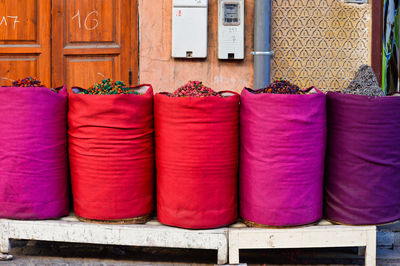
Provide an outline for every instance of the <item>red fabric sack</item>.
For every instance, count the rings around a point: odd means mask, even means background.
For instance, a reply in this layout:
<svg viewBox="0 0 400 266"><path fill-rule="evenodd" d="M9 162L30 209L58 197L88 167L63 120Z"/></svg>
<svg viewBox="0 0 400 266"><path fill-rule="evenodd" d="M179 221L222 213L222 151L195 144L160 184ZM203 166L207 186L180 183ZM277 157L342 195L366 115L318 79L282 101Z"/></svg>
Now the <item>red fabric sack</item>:
<svg viewBox="0 0 400 266"><path fill-rule="evenodd" d="M69 137L69 150L74 208L77 215L87 219L104 220L113 220L134 218L150 214L153 208L154 151L153 142L153 90L151 85L142 85L134 88L140 91L145 91L144 95L88 95L69 93L68 133Z"/></svg>
<svg viewBox="0 0 400 266"><path fill-rule="evenodd" d="M25 219L44 219L57 218L69 214L68 201L68 182L67 133L66 121L67 117L67 92L65 87L58 88L58 93L44 87L0 87L0 94L0 214L0 218Z"/></svg>
<svg viewBox="0 0 400 266"><path fill-rule="evenodd" d="M235 94L232 96L223 98L214 96L206 97L169 97L163 94L155 94L155 118L157 185L157 204L158 218L161 223L173 226L194 229L201 229L221 227L233 223L237 218L237 181L239 142L239 95Z"/></svg>

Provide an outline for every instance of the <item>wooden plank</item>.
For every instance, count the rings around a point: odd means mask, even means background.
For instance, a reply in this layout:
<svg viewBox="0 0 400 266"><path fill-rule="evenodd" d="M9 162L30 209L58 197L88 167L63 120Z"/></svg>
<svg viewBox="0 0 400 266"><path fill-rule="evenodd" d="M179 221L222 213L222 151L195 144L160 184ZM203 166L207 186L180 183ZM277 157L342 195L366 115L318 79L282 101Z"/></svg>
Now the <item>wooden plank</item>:
<svg viewBox="0 0 400 266"><path fill-rule="evenodd" d="M372 231L368 231L367 236L366 250L365 259L365 265L368 266L375 266L376 264L376 232L371 230Z"/></svg>
<svg viewBox="0 0 400 266"><path fill-rule="evenodd" d="M64 57L65 56L70 55L114 55L112 54L117 55L121 54L121 49L119 48L109 48L104 50L100 50L97 48L80 49L72 48L65 48L63 52Z"/></svg>
<svg viewBox="0 0 400 266"><path fill-rule="evenodd" d="M64 75L63 62L64 58L63 57L64 37L62 33L61 36L53 36L52 41L51 47L52 51L52 86L56 87L64 85ZM64 5L63 1L57 0L52 0L52 36L56 32L63 33L64 29L64 24L62 19L64 15Z"/></svg>
<svg viewBox="0 0 400 266"><path fill-rule="evenodd" d="M0 45L0 54L7 54L11 55L16 54L41 54L43 49L40 47L33 47L35 46L27 47L12 47L12 49L9 48L11 47L1 47Z"/></svg>
<svg viewBox="0 0 400 266"><path fill-rule="evenodd" d="M239 249L260 249L283 248L316 248L339 247L350 247L367 246L367 251L366 260L370 265L374 265L376 253L372 252L376 249L376 226L354 226L334 225L323 221L317 225L305 227L280 229L256 228L246 228L237 224L229 228L229 262L232 264L239 264Z"/></svg>
<svg viewBox="0 0 400 266"><path fill-rule="evenodd" d="M382 17L383 7L381 1L372 1L371 6L372 4L372 26L371 49L371 65L378 79L379 84L381 84L382 78L382 41L383 29L382 25L383 21L383 15Z"/></svg>
<svg viewBox="0 0 400 266"><path fill-rule="evenodd" d="M131 53L129 57L131 61L130 62L131 82L132 80L131 86L137 85L140 83L139 78L139 38L138 33L139 29L138 10L138 2L136 1L131 1L131 9L130 24L131 26L130 43L133 44L130 50ZM128 78L129 80L129 75Z"/></svg>

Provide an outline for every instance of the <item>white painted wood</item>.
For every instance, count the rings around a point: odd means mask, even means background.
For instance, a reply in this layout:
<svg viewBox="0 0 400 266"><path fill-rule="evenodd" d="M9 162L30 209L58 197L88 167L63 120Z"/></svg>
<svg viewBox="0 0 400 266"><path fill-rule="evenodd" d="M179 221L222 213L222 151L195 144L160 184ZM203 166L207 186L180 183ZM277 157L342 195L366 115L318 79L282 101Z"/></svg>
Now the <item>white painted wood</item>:
<svg viewBox="0 0 400 266"><path fill-rule="evenodd" d="M371 230L367 232L367 239L365 257L365 265L368 266L375 266L376 264L376 231L373 231Z"/></svg>
<svg viewBox="0 0 400 266"><path fill-rule="evenodd" d="M4 254L0 253L0 261L8 261L13 259L13 256L11 255Z"/></svg>
<svg viewBox="0 0 400 266"><path fill-rule="evenodd" d="M8 229L8 223L5 222L0 220L0 261L5 261L10 260L14 257L11 255L6 254L9 253L9 249L10 245L9 246Z"/></svg>
<svg viewBox="0 0 400 266"><path fill-rule="evenodd" d="M308 248L341 247L351 247L366 246L366 263L370 263L370 265L375 265L376 255L376 226L354 226L334 225L326 221L321 221L318 225L306 227L278 229L258 228L245 228L239 223L230 227L229 232L229 260L230 264L239 264L239 249L259 249L282 248Z"/></svg>
<svg viewBox="0 0 400 266"><path fill-rule="evenodd" d="M228 262L228 246L229 248L229 264L239 264L239 249L294 248L366 246L366 265L376 265L376 226L353 226L333 225L325 220L315 226L283 229L249 228L242 223L237 223L228 228L205 230L188 230L171 227L160 224L157 220L153 220L144 225L108 225L79 222L73 215L59 220L33 221L23 221L0 219L0 254L0 259L11 259L8 255L1 254L9 252L9 239L22 239L67 242L118 245L179 248L214 249L218 251L218 264L224 264Z"/></svg>
<svg viewBox="0 0 400 266"><path fill-rule="evenodd" d="M59 220L31 221L0 220L0 224L8 223L7 244L9 239L22 239L51 241L100 244L115 245L140 246L175 248L212 249L218 250L218 263L223 264L227 263L228 257L228 228L215 229L209 230L189 230L171 227L162 225L156 221L152 221L144 225L108 225L79 222L73 215ZM4 231L5 227L3 226L1 231L4 236Z"/></svg>
<svg viewBox="0 0 400 266"><path fill-rule="evenodd" d="M238 232L240 231L235 231L239 228L246 228L244 227L239 226L240 222L236 224L232 225L229 232L229 263L232 264L239 264L239 251L240 247L239 238L240 234Z"/></svg>
<svg viewBox="0 0 400 266"><path fill-rule="evenodd" d="M0 254L3 253L9 253L9 245L8 228L8 223L4 221L0 220Z"/></svg>

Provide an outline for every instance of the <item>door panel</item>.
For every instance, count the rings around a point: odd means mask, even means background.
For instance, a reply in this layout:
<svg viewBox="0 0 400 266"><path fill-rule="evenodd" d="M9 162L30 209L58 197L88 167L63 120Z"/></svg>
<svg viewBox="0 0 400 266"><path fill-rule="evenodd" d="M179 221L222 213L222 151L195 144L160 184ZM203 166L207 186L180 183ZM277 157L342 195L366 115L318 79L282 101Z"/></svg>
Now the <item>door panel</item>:
<svg viewBox="0 0 400 266"><path fill-rule="evenodd" d="M38 67L38 57L26 57L20 56L16 57L8 56L0 56L0 75L1 79L0 84L5 85L10 85L12 79L16 79L21 77L30 76L38 76L38 72L36 71Z"/></svg>
<svg viewBox="0 0 400 266"><path fill-rule="evenodd" d="M51 54L50 50L51 46L51 0L0 0L0 86L10 85L10 79L14 80L28 76L37 76L46 86L51 86Z"/></svg>
<svg viewBox="0 0 400 266"><path fill-rule="evenodd" d="M13 41L11 40L22 41L36 41L36 32L37 6L37 1L33 0L13 1L0 1L0 40Z"/></svg>
<svg viewBox="0 0 400 266"><path fill-rule="evenodd" d="M105 77L109 77L115 80L122 80L128 84L130 69L136 77L137 69L137 5L137 1L120 0L53 0L53 85L65 84L69 88L74 85L86 88ZM131 82L136 83L137 79Z"/></svg>
<svg viewBox="0 0 400 266"><path fill-rule="evenodd" d="M90 1L74 0L63 1L67 5L66 12L67 14L65 20L71 20L64 23L67 27L67 43L92 42L96 42L100 43L105 42L116 42L116 25L119 24L118 18L116 15L118 1L102 0Z"/></svg>
<svg viewBox="0 0 400 266"><path fill-rule="evenodd" d="M67 62L66 65L68 66L66 78L70 84L87 84L85 88L93 84L93 81L97 81L106 77L114 77L115 75L114 71L119 63L116 57L81 57L83 56L75 57L70 56L66 58ZM89 69L94 71L86 71ZM82 73L87 73L83 76Z"/></svg>

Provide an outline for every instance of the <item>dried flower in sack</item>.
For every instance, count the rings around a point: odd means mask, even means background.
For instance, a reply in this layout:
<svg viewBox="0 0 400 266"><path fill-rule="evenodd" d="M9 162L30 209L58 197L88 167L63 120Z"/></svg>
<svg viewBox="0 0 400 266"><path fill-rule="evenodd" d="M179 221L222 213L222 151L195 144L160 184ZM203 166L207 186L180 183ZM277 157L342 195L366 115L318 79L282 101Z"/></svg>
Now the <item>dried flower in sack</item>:
<svg viewBox="0 0 400 266"><path fill-rule="evenodd" d="M377 80L376 76L373 70L370 66L366 65L362 65L356 73L353 80L350 82L349 86L341 91L342 93L349 94L361 95L370 96L375 96L379 97L386 96L384 92L380 87Z"/></svg>
<svg viewBox="0 0 400 266"><path fill-rule="evenodd" d="M40 80L39 80L35 77L27 77L25 78L13 81L12 85L14 86L12 87L44 87L44 85L42 85Z"/></svg>
<svg viewBox="0 0 400 266"><path fill-rule="evenodd" d="M305 94L305 92L298 87L299 86L293 84L288 81L281 79L277 79L272 83L268 85L268 87L257 90L247 89L251 92L257 94L267 93L274 94Z"/></svg>
<svg viewBox="0 0 400 266"><path fill-rule="evenodd" d="M174 92L170 94L168 94L168 96L173 97L202 97L215 96L222 97L219 93L214 91L210 88L206 87L201 81L189 81L188 83L183 86L179 88Z"/></svg>
<svg viewBox="0 0 400 266"><path fill-rule="evenodd" d="M34 77L27 77L25 78L13 81L12 86L15 87L45 87L38 78ZM54 92L58 94L61 89L61 86L60 88L52 89L54 88L50 88L48 89Z"/></svg>
<svg viewBox="0 0 400 266"><path fill-rule="evenodd" d="M100 82L101 83L96 83L92 86L89 89L78 92L78 94L82 94L101 95L106 95L125 94L134 94L138 95L139 93L135 92L132 88L128 87L121 81L115 81L115 82L110 79L105 79Z"/></svg>

